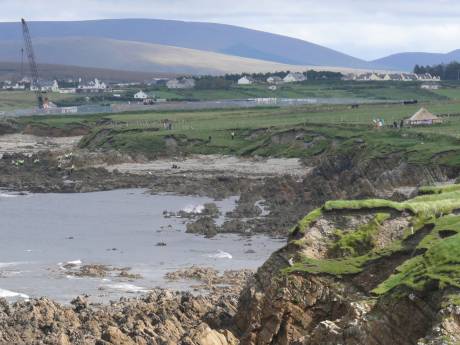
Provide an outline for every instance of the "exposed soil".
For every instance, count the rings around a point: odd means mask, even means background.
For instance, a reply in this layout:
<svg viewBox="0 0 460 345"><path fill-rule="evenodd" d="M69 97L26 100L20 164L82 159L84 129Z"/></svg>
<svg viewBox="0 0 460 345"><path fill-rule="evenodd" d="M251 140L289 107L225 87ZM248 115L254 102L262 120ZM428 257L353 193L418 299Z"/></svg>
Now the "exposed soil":
<svg viewBox="0 0 460 345"><path fill-rule="evenodd" d="M118 170L119 172L144 175L150 174L161 175L171 175L194 176L206 177L219 175L224 176L255 178L290 175L301 178L307 176L312 169L303 165L299 159L286 159L282 158L260 159L239 158L237 157L213 155L197 155L181 159L160 159L153 161L142 163L129 163L103 166L110 171Z"/></svg>

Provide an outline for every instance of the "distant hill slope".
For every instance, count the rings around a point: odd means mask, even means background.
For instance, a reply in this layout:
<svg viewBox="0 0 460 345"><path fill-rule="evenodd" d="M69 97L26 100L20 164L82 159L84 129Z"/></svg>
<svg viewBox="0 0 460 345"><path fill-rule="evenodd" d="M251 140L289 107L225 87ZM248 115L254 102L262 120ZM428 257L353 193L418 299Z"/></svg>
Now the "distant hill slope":
<svg viewBox="0 0 460 345"><path fill-rule="evenodd" d="M309 66L290 65L260 60L245 58L205 51L147 43L90 37L67 37L65 38L46 38L34 39L34 49L39 62L50 64L61 64L99 68L156 73L201 74L216 74L248 72L297 71L305 71ZM0 61L17 61L22 42L11 40L0 41ZM336 70L346 72L351 70L346 68L326 68L330 70Z"/></svg>
<svg viewBox="0 0 460 345"><path fill-rule="evenodd" d="M432 53L412 52L395 54L393 55L372 61L372 63L378 65L387 67L393 69L408 71L412 71L416 64L421 65L434 65L444 63L448 64L453 61L460 61L460 50L456 50L446 54L438 53Z"/></svg>
<svg viewBox="0 0 460 345"><path fill-rule="evenodd" d="M154 78L158 78L165 77L170 78L175 76L174 74L166 73L150 73L130 71L115 70L102 68L93 68L68 65L44 64L40 64L38 65L40 77L47 79L65 79L74 78L77 76L86 80L98 78L107 82L139 82L148 81ZM20 63L14 62L0 62L0 80L15 80L19 78L20 74ZM26 73L28 69L28 65L26 65Z"/></svg>
<svg viewBox="0 0 460 345"><path fill-rule="evenodd" d="M115 20L105 20L66 22L29 22L33 39L44 38L89 37L98 37L126 41L134 41L201 50L286 64L348 67L353 68L373 68L378 67L367 62L319 45L298 39L229 25L165 20L141 19L119 19ZM19 23L0 23L0 41L22 41L21 28ZM69 63L65 59L59 63ZM81 48L86 50L85 45Z"/></svg>

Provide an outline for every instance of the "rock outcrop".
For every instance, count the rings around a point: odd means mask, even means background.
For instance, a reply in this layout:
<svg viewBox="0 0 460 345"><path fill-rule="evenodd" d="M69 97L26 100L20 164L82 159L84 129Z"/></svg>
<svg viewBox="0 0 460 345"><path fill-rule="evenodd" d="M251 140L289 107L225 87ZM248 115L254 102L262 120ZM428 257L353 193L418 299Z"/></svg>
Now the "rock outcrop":
<svg viewBox="0 0 460 345"><path fill-rule="evenodd" d="M90 306L84 298L79 298L73 301L71 306L65 307L45 298L38 300L20 302L10 305L4 300L0 300L0 345L29 345L33 344L62 345L74 344L89 345L129 345L142 344L227 345L235 345L239 343L230 331L211 328L208 323L218 326L233 316L236 309L237 296L203 297L196 297L188 293L174 293L167 291L157 291L143 298L133 300L123 299L106 306Z"/></svg>
<svg viewBox="0 0 460 345"><path fill-rule="evenodd" d="M379 200L345 201L331 202L308 215L294 228L288 245L275 253L259 270L240 296L238 311L235 317L235 332L243 345L283 345L287 344L320 345L344 344L357 345L458 344L460 340L460 250L460 219L454 212L460 205L460 195L448 189L444 190L435 188L432 195L424 195L402 203Z"/></svg>

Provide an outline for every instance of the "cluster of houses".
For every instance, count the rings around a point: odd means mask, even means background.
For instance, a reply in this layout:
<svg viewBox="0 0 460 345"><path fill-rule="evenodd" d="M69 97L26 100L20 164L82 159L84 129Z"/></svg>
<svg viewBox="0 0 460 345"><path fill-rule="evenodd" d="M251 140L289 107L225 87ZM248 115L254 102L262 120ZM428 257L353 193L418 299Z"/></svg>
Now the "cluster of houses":
<svg viewBox="0 0 460 345"><path fill-rule="evenodd" d="M360 73L362 74L351 73L346 75L341 79L345 80L366 81L418 81L423 82L440 81L440 77L434 76L428 73L424 74L406 73L382 73L370 72L368 73Z"/></svg>
<svg viewBox="0 0 460 345"><path fill-rule="evenodd" d="M96 78L97 79L92 80L87 83L83 83L81 78L76 81L73 80L61 81L60 82L56 80L52 81L41 81L40 90L44 92L51 92L64 94L75 93L96 93L110 91L107 85ZM23 79L15 83L8 80L4 81L3 84L2 89L7 90L26 90L37 91L38 87L34 85L31 80L27 78L23 78Z"/></svg>
<svg viewBox="0 0 460 345"><path fill-rule="evenodd" d="M440 81L440 77L434 76L428 73L424 74L406 73L385 73L370 72L366 73L353 73L347 74L342 77L342 80L365 81L408 81L431 82L436 82ZM283 79L279 76L271 76L267 78L266 83L274 86L285 83L289 83L302 82L308 79L305 73L294 72L296 73L288 73ZM244 75L237 81L238 85L251 85L257 82L252 76ZM433 88L429 83L423 88Z"/></svg>
<svg viewBox="0 0 460 345"><path fill-rule="evenodd" d="M307 80L306 74L298 72L294 72L292 73L288 73L283 79L279 76L271 76L267 78L266 82L271 85L275 86L280 84L287 83L302 82ZM245 75L237 81L238 86L239 85L250 85L255 84L256 80L249 76Z"/></svg>

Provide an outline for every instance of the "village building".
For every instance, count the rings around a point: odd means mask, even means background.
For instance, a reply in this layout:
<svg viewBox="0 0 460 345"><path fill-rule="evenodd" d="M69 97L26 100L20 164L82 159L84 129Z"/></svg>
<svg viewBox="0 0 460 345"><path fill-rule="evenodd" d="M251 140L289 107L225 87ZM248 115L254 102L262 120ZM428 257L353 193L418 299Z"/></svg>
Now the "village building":
<svg viewBox="0 0 460 345"><path fill-rule="evenodd" d="M195 87L195 80L191 78L185 78L181 79L175 79L169 80L166 84L167 88L170 89L191 89Z"/></svg>
<svg viewBox="0 0 460 345"><path fill-rule="evenodd" d="M439 81L440 79L439 77L435 77L428 73L420 75L412 73L380 73L374 72L372 73L369 72L357 74L351 73L344 76L343 80L369 81Z"/></svg>
<svg viewBox="0 0 460 345"><path fill-rule="evenodd" d="M426 109L422 107L422 108L411 117L409 119L405 120L405 123L409 125L428 125L439 124L443 122L442 119L436 116L430 112Z"/></svg>
<svg viewBox="0 0 460 345"><path fill-rule="evenodd" d="M140 100L144 100L149 98L149 97L145 92L141 90L142 91L140 91L135 94L134 95L134 99Z"/></svg>
<svg viewBox="0 0 460 345"><path fill-rule="evenodd" d="M237 83L239 85L251 85L255 82L254 81L251 77L247 76L244 76L238 80Z"/></svg>
<svg viewBox="0 0 460 345"><path fill-rule="evenodd" d="M266 80L268 84L277 85L277 84L281 84L283 83L283 79L281 77L277 76L271 76Z"/></svg>
<svg viewBox="0 0 460 345"><path fill-rule="evenodd" d="M376 73L372 73L369 78L370 81L380 81L384 80L384 76L381 75Z"/></svg>
<svg viewBox="0 0 460 345"><path fill-rule="evenodd" d="M51 92L53 88L54 84L55 83L48 81L46 81L41 83L41 91L46 92Z"/></svg>
<svg viewBox="0 0 460 345"><path fill-rule="evenodd" d="M283 80L285 83L300 82L307 80L307 79L303 73L289 73Z"/></svg>
<svg viewBox="0 0 460 345"><path fill-rule="evenodd" d="M26 88L26 84L22 83L15 83L14 85L10 84L12 85L4 86L4 89L15 90L25 90Z"/></svg>
<svg viewBox="0 0 460 345"><path fill-rule="evenodd" d="M401 74L402 80L403 81L417 81L418 79L418 78L415 74L411 73L403 73Z"/></svg>
<svg viewBox="0 0 460 345"><path fill-rule="evenodd" d="M51 90L53 92L59 92L59 85L57 80L54 80L53 83Z"/></svg>
<svg viewBox="0 0 460 345"><path fill-rule="evenodd" d="M81 79L79 80L79 84L77 88L79 92L85 92L92 93L103 92L107 90L107 85L103 82L99 81L97 78L93 80L95 81L90 81L88 84L84 85L81 84Z"/></svg>

